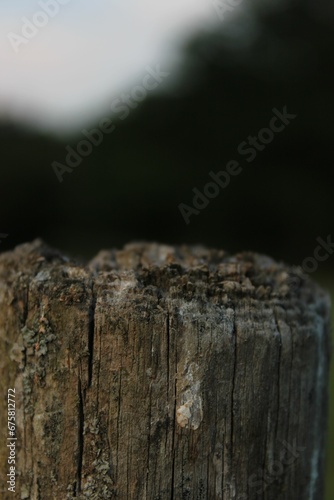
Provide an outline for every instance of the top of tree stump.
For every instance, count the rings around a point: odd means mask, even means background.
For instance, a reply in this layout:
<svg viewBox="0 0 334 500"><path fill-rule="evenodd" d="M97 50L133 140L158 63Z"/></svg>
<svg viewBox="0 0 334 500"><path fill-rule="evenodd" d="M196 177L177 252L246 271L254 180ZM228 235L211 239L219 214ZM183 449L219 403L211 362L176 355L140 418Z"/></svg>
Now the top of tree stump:
<svg viewBox="0 0 334 500"><path fill-rule="evenodd" d="M95 281L100 276L109 274L111 278L128 280L134 278L140 282L143 287L156 287L162 290L178 285L184 298L196 295L197 290L205 285L206 291L210 296L226 294L233 296L252 296L257 299L286 299L291 303L295 301L301 302L305 305L314 303L316 297L319 306L325 302L328 310L328 295L306 275L300 267L291 266L278 262L267 256L250 252L244 252L232 255L222 250L210 249L200 246L171 246L153 243L130 243L121 250L103 250L88 263L78 262L65 256L60 252L49 247L41 239L35 241L18 246L14 250L0 255L0 279L7 282L21 275L28 278L37 277L42 281L46 281L50 272L61 271L64 278L72 276L90 278Z"/></svg>

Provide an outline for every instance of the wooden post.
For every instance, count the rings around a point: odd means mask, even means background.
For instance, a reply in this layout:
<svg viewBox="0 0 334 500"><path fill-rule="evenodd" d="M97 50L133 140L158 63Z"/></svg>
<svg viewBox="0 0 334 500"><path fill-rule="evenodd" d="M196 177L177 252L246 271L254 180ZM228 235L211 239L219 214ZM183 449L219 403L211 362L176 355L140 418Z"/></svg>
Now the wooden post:
<svg viewBox="0 0 334 500"><path fill-rule="evenodd" d="M324 446L326 423L329 352L329 302L326 293L303 276L300 270L276 263L268 257L247 253L231 256L222 251L148 244L133 244L120 251L102 252L86 267L74 263L38 240L0 256L0 305L1 393L5 401L1 413L1 445L2 499L88 499L179 500L222 499L226 500L277 499L320 500L323 496ZM15 389L16 442L8 440L7 389ZM15 443L15 497L8 489L10 445ZM294 277L300 282L299 288L289 286Z"/></svg>

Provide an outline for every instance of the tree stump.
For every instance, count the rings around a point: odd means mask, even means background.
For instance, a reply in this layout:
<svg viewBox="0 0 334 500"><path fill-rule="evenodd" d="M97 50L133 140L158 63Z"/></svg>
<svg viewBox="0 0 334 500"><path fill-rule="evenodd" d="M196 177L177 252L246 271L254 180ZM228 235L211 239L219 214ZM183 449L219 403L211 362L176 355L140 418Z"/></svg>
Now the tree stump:
<svg viewBox="0 0 334 500"><path fill-rule="evenodd" d="M1 417L2 498L37 499L73 499L196 500L205 499L244 500L253 499L320 500L323 494L324 444L326 425L329 352L329 301L327 295L297 268L291 268L260 255L247 253L232 256L222 251L151 244L131 244L123 250L101 252L88 266L75 263L37 240L0 256L0 306L1 392L5 400ZM15 439L8 434L13 421L7 417L7 396L15 390ZM15 477L10 475L8 460L15 453ZM15 495L9 490L11 477L15 484ZM290 286L295 278L300 286Z"/></svg>

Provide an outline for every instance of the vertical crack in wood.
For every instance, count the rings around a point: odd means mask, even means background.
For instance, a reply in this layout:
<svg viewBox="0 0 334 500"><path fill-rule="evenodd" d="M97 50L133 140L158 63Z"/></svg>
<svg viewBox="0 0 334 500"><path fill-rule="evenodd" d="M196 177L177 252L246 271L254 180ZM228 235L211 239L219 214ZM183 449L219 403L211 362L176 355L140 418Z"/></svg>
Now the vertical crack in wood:
<svg viewBox="0 0 334 500"><path fill-rule="evenodd" d="M277 312L274 304L272 310L274 322L276 329L277 330L273 329L273 333L277 333L274 338L278 338L277 366L277 397L276 404L277 406L276 411L277 413L275 417L275 442L277 442L278 437L278 433L280 401L280 388L281 366L282 337L277 316ZM270 483L266 484L267 471L271 468L270 460L267 453L268 449L269 421L270 414L268 412L267 418L267 422L266 433L264 437L263 456L262 467L263 479L264 483L262 487L262 493L263 495L266 488ZM273 401L270 400L268 403L268 408L273 408L274 406ZM275 449L275 443L274 445L274 451Z"/></svg>
<svg viewBox="0 0 334 500"><path fill-rule="evenodd" d="M88 340L88 348L89 352L88 363L88 388L91 387L92 379L93 367L94 345L95 321L96 300L96 296L94 294L94 286L92 283L91 289L92 295L91 302L89 308L89 317Z"/></svg>
<svg viewBox="0 0 334 500"><path fill-rule="evenodd" d="M289 329L291 342L290 353L291 351L291 358L289 370L289 376L288 397L288 403L287 408L291 409L291 399L292 389L291 391L292 384L292 380L294 359L294 346L293 333L293 329L292 325L289 325ZM290 411L288 411L287 414L287 433L288 439L290 442ZM282 302L282 306L284 310L287 320L287 324L288 322L288 312L283 303ZM291 481L292 480L288 479L288 488L291 488Z"/></svg>
<svg viewBox="0 0 334 500"><path fill-rule="evenodd" d="M282 344L282 335L280 330L279 323L275 306L273 306L273 310L274 318L277 330L279 337L278 360L277 373L277 414L275 430L275 438L277 441L278 435L277 437L278 431L279 420L280 408L280 388L281 370L281 366Z"/></svg>
<svg viewBox="0 0 334 500"><path fill-rule="evenodd" d="M169 368L170 360L170 338L169 319L169 313L167 310L166 323L166 344L167 360L167 364L166 362L167 368L167 382L166 386L167 392L166 396L167 398L167 403L169 400L169 382L170 366Z"/></svg>
<svg viewBox="0 0 334 500"><path fill-rule="evenodd" d="M118 480L118 476L119 476L118 472L119 452L119 447L120 431L119 426L120 428L121 407L121 402L122 392L121 394L122 386L122 364L121 364L119 372L119 384L118 399L117 420L117 433L116 454L116 483Z"/></svg>
<svg viewBox="0 0 334 500"><path fill-rule="evenodd" d="M37 479L37 500L42 500L41 493L40 482L38 477Z"/></svg>
<svg viewBox="0 0 334 500"><path fill-rule="evenodd" d="M23 410L23 427L22 446L24 457L24 463L26 464L28 460L27 447L27 425L26 416L25 399L24 394L22 398ZM25 327L28 319L29 307L30 289L29 284L29 280L26 284L26 293L24 302L23 313L23 324L22 328ZM23 368L22 373L24 374L26 369L27 361L27 350L26 345L24 345L23 354ZM22 469L20 473L23 473ZM30 490L31 492L31 487Z"/></svg>
<svg viewBox="0 0 334 500"><path fill-rule="evenodd" d="M151 411L152 397L152 385L150 386L149 401L149 412L148 416L149 428L148 432L147 453L147 462L146 483L146 498L150 498L148 496L149 474L150 470L149 471L150 456L151 426L151 417L152 409Z"/></svg>
<svg viewBox="0 0 334 500"><path fill-rule="evenodd" d="M77 466L77 492L80 493L81 491L81 480L83 459L84 441L84 401L82 393L82 389L80 377L78 379L78 443Z"/></svg>
<svg viewBox="0 0 334 500"><path fill-rule="evenodd" d="M207 496L209 495L210 487L210 483L209 479L210 477L209 473L210 467L210 459L209 454L208 454L206 462L207 472L206 480Z"/></svg>
<svg viewBox="0 0 334 500"><path fill-rule="evenodd" d="M100 414L99 413L100 393L100 375L102 360L101 362L102 356L102 340L101 331L100 333L97 338L98 338L99 342L98 353L97 367L96 374L96 390L94 386L94 391L96 391L96 415ZM95 306L95 315L96 313L96 304ZM94 342L95 340L95 335L94 337Z"/></svg>
<svg viewBox="0 0 334 500"><path fill-rule="evenodd" d="M152 382L150 379L149 395L149 399L148 406L149 404L148 413L148 432L147 451L147 455L146 460L147 464L146 477L146 498L150 498L148 496L149 474L150 453L151 437L151 425L152 403ZM151 336L150 350L151 356L151 362L152 360L152 334Z"/></svg>
<svg viewBox="0 0 334 500"><path fill-rule="evenodd" d="M234 307L233 309L234 313L233 318L233 330L232 335L234 342L234 352L233 371L232 378L231 401L231 467L233 471L233 455L234 451L233 447L234 435L234 402L235 382L236 376L237 354L237 340L236 317L236 311ZM233 479L233 483L235 478L230 478ZM234 493L237 494L237 492Z"/></svg>
<svg viewBox="0 0 334 500"><path fill-rule="evenodd" d="M171 486L171 495L170 500L174 500L174 490L175 468L175 442L176 424L176 420L177 386L177 346L175 342L175 360L174 383L173 406L173 419L172 442L172 456L173 454L172 463ZM170 324L168 324L168 340L170 343ZM170 361L170 346L168 349L169 360L168 358L168 364ZM168 318L169 321L169 315Z"/></svg>

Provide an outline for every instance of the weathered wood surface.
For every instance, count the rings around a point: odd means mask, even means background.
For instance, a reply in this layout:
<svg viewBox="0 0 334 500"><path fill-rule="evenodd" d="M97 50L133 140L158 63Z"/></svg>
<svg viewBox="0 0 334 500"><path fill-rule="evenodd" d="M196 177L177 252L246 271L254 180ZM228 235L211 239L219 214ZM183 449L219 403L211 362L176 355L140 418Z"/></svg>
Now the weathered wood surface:
<svg viewBox="0 0 334 500"><path fill-rule="evenodd" d="M209 499L240 500L253 499L320 500L323 494L324 444L326 425L329 342L329 302L325 293L302 275L298 268L289 268L266 257L247 253L231 256L219 251L138 244L130 245L121 251L102 252L84 268L37 241L0 256L0 306L1 392L6 400L8 388L15 386L17 402L16 495L7 491L7 413L1 410L1 446L2 498L39 499L143 499L162 500ZM290 287L292 277L298 278L299 287Z"/></svg>

